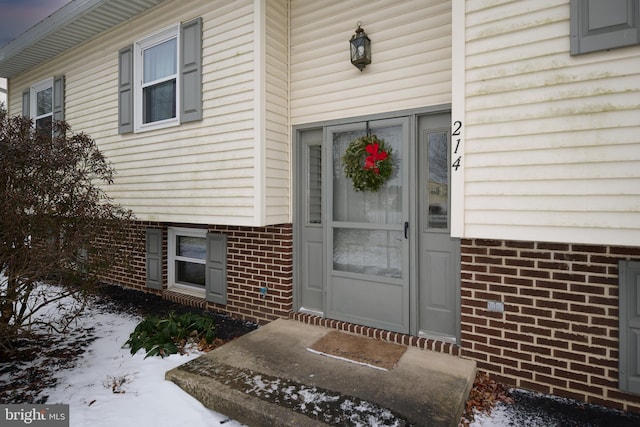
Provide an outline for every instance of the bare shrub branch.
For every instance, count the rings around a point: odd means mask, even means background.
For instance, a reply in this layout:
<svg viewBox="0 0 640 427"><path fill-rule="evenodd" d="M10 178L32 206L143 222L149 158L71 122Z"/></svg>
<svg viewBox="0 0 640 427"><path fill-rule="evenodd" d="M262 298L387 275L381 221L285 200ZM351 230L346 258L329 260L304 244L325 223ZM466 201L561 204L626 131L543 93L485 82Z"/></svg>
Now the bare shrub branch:
<svg viewBox="0 0 640 427"><path fill-rule="evenodd" d="M113 182L115 172L92 138L83 133L74 133L65 122L54 122L51 134L35 130L31 119L19 116L10 116L0 107L0 227L0 347L11 348L11 342L32 324L49 322L42 315L36 316L45 307L71 297L79 301L78 307L82 309L83 290L95 282L109 267L114 259L121 259L118 249L122 248L127 225L133 218L132 213L115 204L102 189ZM60 284L58 295L50 295L34 304L28 303L40 282ZM72 319L76 316L68 311L65 316Z"/></svg>

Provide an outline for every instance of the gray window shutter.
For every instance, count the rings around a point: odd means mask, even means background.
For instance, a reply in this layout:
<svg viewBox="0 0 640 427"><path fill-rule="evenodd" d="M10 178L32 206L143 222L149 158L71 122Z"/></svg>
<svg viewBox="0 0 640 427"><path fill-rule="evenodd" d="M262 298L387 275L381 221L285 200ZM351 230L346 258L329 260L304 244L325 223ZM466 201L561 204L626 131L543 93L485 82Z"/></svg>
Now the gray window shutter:
<svg viewBox="0 0 640 427"><path fill-rule="evenodd" d="M640 261L619 261L619 389L629 393L640 394L640 278Z"/></svg>
<svg viewBox="0 0 640 427"><path fill-rule="evenodd" d="M133 80L134 76L133 71L133 44L119 50L119 57L118 104L118 134L133 132Z"/></svg>
<svg viewBox="0 0 640 427"><path fill-rule="evenodd" d="M207 233L206 239L207 245L206 274L206 299L208 301L220 304L226 304L227 300L227 270L226 266L227 260L227 236L223 234Z"/></svg>
<svg viewBox="0 0 640 427"><path fill-rule="evenodd" d="M30 117L30 88L28 88L23 91L22 96L22 116L26 117Z"/></svg>
<svg viewBox="0 0 640 427"><path fill-rule="evenodd" d="M65 81L64 76L55 76L53 84L53 103L52 107L53 119L55 121L61 121L65 120L64 113Z"/></svg>
<svg viewBox="0 0 640 427"><path fill-rule="evenodd" d="M146 285L148 288L161 290L163 288L162 269L162 229L146 229Z"/></svg>
<svg viewBox="0 0 640 427"><path fill-rule="evenodd" d="M202 18L198 18L181 25L180 32L181 47L180 50L180 72L181 86L180 109L180 118L182 123L196 121L202 119L202 78L201 74L202 62Z"/></svg>
<svg viewBox="0 0 640 427"><path fill-rule="evenodd" d="M640 43L640 0L571 0L570 4L571 28L571 55L575 55L602 50L632 45Z"/></svg>

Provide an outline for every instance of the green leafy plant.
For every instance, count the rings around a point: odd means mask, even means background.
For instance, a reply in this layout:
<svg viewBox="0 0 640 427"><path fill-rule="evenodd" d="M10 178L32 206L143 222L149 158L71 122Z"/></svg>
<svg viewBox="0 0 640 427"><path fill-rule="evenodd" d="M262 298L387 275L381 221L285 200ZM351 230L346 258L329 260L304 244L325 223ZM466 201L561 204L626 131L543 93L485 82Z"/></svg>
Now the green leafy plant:
<svg viewBox="0 0 640 427"><path fill-rule="evenodd" d="M154 316L149 316L136 326L134 331L123 347L129 346L132 355L136 354L141 348L147 352L145 358L151 356L159 356L163 357L180 352L182 354L187 342L198 342L205 341L208 345L216 338L215 322L212 318L202 315L192 313L176 314L172 312L165 318Z"/></svg>

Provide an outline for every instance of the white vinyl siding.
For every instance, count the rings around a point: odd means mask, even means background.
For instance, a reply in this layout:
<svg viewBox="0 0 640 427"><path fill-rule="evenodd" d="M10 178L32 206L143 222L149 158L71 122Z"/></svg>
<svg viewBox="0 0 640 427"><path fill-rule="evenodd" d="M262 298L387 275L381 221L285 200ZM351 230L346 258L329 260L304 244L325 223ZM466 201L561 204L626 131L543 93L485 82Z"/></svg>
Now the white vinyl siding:
<svg viewBox="0 0 640 427"><path fill-rule="evenodd" d="M341 1L291 0L291 119L293 125L451 103L451 1L427 0L360 2L352 0ZM361 72L349 62L349 39L356 29L358 20L371 39L372 63Z"/></svg>
<svg viewBox="0 0 640 427"><path fill-rule="evenodd" d="M290 222L291 187L290 170L290 137L288 121L289 114L288 105L288 14L287 3L283 1L279 2L268 0L266 4L266 35L265 39L266 49L265 65L266 77L265 93L266 105L265 122L267 143L265 156L266 192L269 196L266 202L266 213L267 223L274 224Z"/></svg>
<svg viewBox="0 0 640 427"><path fill-rule="evenodd" d="M636 244L640 239L640 125L637 114L640 107L640 48L630 47L572 57L569 52L570 36L569 0L515 1L466 1L466 52L464 189L465 193L465 237L607 244Z"/></svg>
<svg viewBox="0 0 640 427"><path fill-rule="evenodd" d="M274 125L267 124L268 146L279 150L273 172L256 171L254 159L259 154L255 145L256 125L254 118L255 95L254 86L254 0L220 0L203 2L195 0L177 0L167 2L103 34L39 67L12 80L11 110L20 111L20 93L12 91L51 75L53 71L66 76L66 118L74 130L87 132L97 143L117 171L114 184L106 188L116 202L132 209L140 220L188 223L263 226L265 221L290 222L288 194L289 182L288 136L281 133L287 122L280 117L273 119ZM203 20L202 87L203 120L136 134L118 135L118 50L144 37L178 22L186 22L199 17ZM265 210L265 206L270 206L268 219L256 213ZM284 102L280 98L286 94L277 93L275 106ZM254 196L259 190L265 195L260 200Z"/></svg>

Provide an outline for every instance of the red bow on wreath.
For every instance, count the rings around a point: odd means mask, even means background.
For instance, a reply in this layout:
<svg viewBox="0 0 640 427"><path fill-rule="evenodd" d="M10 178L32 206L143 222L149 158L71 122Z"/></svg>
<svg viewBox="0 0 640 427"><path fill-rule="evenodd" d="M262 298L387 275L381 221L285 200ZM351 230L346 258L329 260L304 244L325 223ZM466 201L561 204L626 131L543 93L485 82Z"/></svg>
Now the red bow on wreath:
<svg viewBox="0 0 640 427"><path fill-rule="evenodd" d="M380 174L380 169L376 166L378 161L382 161L386 159L388 155L388 153L384 151L379 151L379 143L375 142L367 145L365 149L370 155L365 158L365 164L364 169L373 169L376 174Z"/></svg>

